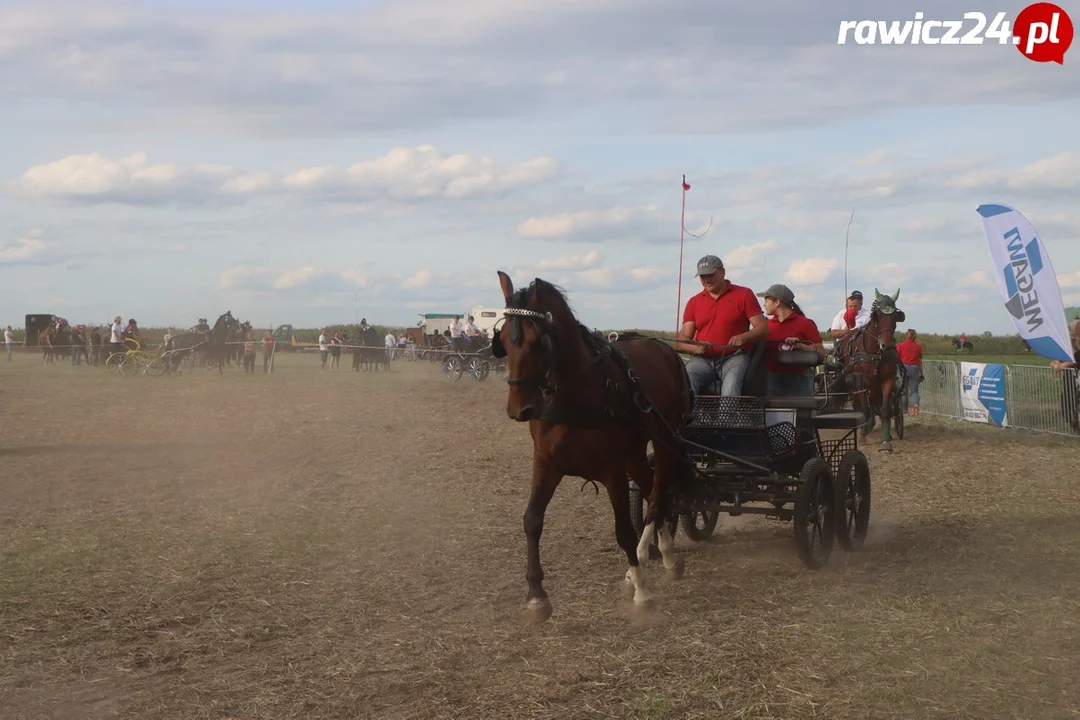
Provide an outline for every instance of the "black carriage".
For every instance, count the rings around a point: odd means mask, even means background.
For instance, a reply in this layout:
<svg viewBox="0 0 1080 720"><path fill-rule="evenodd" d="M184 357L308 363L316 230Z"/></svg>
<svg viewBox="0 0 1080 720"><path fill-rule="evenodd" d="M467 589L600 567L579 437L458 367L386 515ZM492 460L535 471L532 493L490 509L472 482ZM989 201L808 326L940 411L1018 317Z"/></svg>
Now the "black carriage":
<svg viewBox="0 0 1080 720"><path fill-rule="evenodd" d="M792 520L799 558L812 570L826 566L836 539L846 551L859 548L867 535L870 507L870 473L868 463L858 444L858 431L867 419L859 412L832 409L847 404L829 392L829 384L822 384L823 393L808 397L770 397L765 394L764 342L754 347L744 383L744 396L720 396L718 387L695 399L692 416L681 432L687 462L682 464L682 479L670 489L670 510L666 521L673 536L680 526L689 538L698 542L713 535L720 515L756 514L783 521ZM803 351L778 352L777 362L810 368L819 365L816 353ZM643 530L644 500L638 487L631 485L631 513L639 538ZM652 555L658 556L654 536Z"/></svg>
<svg viewBox="0 0 1080 720"><path fill-rule="evenodd" d="M506 359L495 358L492 351L491 340L485 335L455 341L446 346L443 357L443 372L448 381L457 382L464 374L474 381L486 381L493 372L500 380L507 377Z"/></svg>

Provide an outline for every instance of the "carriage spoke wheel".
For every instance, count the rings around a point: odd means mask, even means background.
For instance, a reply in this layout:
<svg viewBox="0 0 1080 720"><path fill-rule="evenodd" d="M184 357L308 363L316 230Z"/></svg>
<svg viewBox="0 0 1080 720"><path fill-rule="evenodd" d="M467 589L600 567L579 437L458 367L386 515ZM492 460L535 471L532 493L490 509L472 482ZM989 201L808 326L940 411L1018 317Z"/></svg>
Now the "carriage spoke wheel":
<svg viewBox="0 0 1080 720"><path fill-rule="evenodd" d="M901 405L900 393L894 387L894 392L891 399L891 412L896 434L897 440L903 440L904 434L904 414Z"/></svg>
<svg viewBox="0 0 1080 720"><path fill-rule="evenodd" d="M862 547L868 532L871 497L870 473L866 457L861 451L851 450L842 456L838 469L834 492L834 513L836 517L836 535L842 547L849 552Z"/></svg>
<svg viewBox="0 0 1080 720"><path fill-rule="evenodd" d="M486 363L480 357L470 357L467 363L467 371L469 378L475 381L480 381L486 379Z"/></svg>
<svg viewBox="0 0 1080 720"><path fill-rule="evenodd" d="M830 467L823 458L814 457L803 466L799 479L800 483L795 499L794 520L794 532L798 553L805 566L815 570L820 569L828 563L835 537L834 484Z"/></svg>
<svg viewBox="0 0 1080 720"><path fill-rule="evenodd" d="M508 378L508 369L505 360L498 360L495 365L495 369L496 377L500 379L500 380L504 380Z"/></svg>
<svg viewBox="0 0 1080 720"><path fill-rule="evenodd" d="M448 381L453 382L459 381L464 371L464 364L461 357L455 355L450 355L445 360L443 366L444 375Z"/></svg>
<svg viewBox="0 0 1080 720"><path fill-rule="evenodd" d="M719 513L715 511L698 511L682 515L682 525L685 535L691 540L697 542L705 541L714 534L719 518Z"/></svg>
<svg viewBox="0 0 1080 720"><path fill-rule="evenodd" d="M127 356L123 353L112 353L107 359L105 363L105 367L118 375L124 375L124 366L127 360Z"/></svg>

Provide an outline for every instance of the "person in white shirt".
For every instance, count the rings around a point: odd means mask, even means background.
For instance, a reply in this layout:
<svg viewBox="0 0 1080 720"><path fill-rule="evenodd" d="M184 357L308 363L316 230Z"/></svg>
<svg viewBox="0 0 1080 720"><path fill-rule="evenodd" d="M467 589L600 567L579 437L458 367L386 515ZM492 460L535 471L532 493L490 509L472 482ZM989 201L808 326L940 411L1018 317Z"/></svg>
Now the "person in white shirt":
<svg viewBox="0 0 1080 720"><path fill-rule="evenodd" d="M864 327L870 321L870 310L863 308L863 296L861 291L854 290L847 300L845 309L839 312L834 318L830 327L830 333L835 341L845 336L852 330ZM849 329L846 316L853 307L855 311L854 327Z"/></svg>
<svg viewBox="0 0 1080 720"><path fill-rule="evenodd" d="M329 351L328 343L325 334L325 329L320 329L320 334L318 340L321 362L321 370L325 372L325 368Z"/></svg>
<svg viewBox="0 0 1080 720"><path fill-rule="evenodd" d="M110 332L110 354L120 353L124 353L126 349L124 343L122 320L121 316L116 316Z"/></svg>
<svg viewBox="0 0 1080 720"><path fill-rule="evenodd" d="M474 321L474 317L470 315L468 318L468 322L465 327L464 331L467 336L474 337L479 336L481 333L478 327Z"/></svg>
<svg viewBox="0 0 1080 720"><path fill-rule="evenodd" d="M12 355L14 340L11 326L10 325L5 328L4 336L7 358L8 362L12 362Z"/></svg>
<svg viewBox="0 0 1080 720"><path fill-rule="evenodd" d="M384 339L388 360L392 362L394 359L396 342L396 338L392 333L388 331Z"/></svg>

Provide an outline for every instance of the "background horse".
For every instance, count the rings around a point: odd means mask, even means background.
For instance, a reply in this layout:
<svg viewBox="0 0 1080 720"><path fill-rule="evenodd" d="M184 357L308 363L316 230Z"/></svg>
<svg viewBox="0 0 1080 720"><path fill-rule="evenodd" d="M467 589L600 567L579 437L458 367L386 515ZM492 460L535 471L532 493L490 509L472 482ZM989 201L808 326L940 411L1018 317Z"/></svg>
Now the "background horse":
<svg viewBox="0 0 1080 720"><path fill-rule="evenodd" d="M897 324L906 320L905 314L895 306L900 290L893 296L883 295L875 289L875 299L871 309L870 321L861 329L856 330L841 339L842 353L845 359L844 378L848 391L852 393L852 403L855 410L867 416L867 422L863 430L864 440L873 429L878 417L882 419L882 441L879 450L891 452L890 404L888 400L897 382L897 374L900 364L896 348L896 338Z"/></svg>
<svg viewBox="0 0 1080 720"><path fill-rule="evenodd" d="M544 589L539 547L546 509L563 476L575 476L604 485L614 513L615 535L630 565L625 579L634 585L634 601L639 607L651 600L639 565L647 559L652 534L659 524L658 544L665 567L680 577L684 561L675 554L673 541L665 522L668 484L675 480L682 451L678 432L690 416L691 388L683 362L670 346L654 338L637 338L611 343L578 323L560 290L538 278L528 288L515 292L509 275L498 273L505 300L505 322L492 339L493 356L506 359L509 386L507 412L511 419L528 423L534 446L531 492L523 520L527 543L527 611L531 620L544 621L551 615L551 604ZM644 531L639 542L630 516L628 472L648 500ZM654 469L650 469L646 446L651 438L654 446Z"/></svg>

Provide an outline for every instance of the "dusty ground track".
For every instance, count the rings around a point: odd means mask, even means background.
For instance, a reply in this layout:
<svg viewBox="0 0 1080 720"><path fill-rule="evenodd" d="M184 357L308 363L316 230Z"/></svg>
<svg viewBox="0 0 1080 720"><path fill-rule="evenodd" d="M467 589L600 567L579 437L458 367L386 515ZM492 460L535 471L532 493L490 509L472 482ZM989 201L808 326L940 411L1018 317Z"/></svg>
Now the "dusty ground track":
<svg viewBox="0 0 1080 720"><path fill-rule="evenodd" d="M40 356L24 355L0 370L0 717L5 718L833 718L1074 718L1080 716L1080 525L1080 442L977 427L914 421L892 457L867 447L875 479L871 540L859 555L835 554L831 567L815 574L799 565L788 524L756 518L727 523L713 540L697 546L678 536L687 576L672 582L655 561L646 569L660 604L651 619L634 618L622 586L626 560L616 546L608 499L567 478L551 506L541 548L554 617L541 627L523 622L525 543L522 527L532 453L527 428L506 419L504 383L446 382L432 364L396 362L392 373L319 373L316 356L285 356L273 377L199 372L177 378L118 378L101 369L40 366Z"/></svg>

